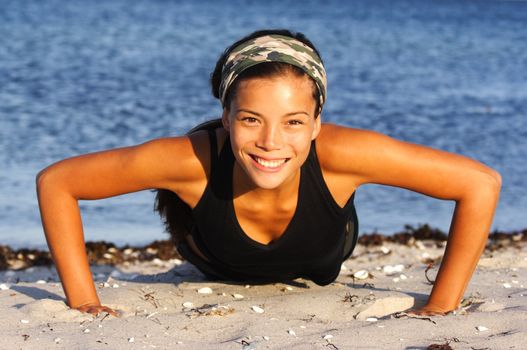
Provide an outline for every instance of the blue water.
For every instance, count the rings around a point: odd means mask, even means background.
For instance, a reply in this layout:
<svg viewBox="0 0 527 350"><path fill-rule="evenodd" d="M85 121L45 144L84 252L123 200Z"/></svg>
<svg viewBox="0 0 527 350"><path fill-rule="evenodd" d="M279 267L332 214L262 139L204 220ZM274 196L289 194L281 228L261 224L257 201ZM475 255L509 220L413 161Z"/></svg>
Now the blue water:
<svg viewBox="0 0 527 350"><path fill-rule="evenodd" d="M527 227L526 211L527 135L527 2L513 1L280 1L108 1L2 0L0 10L0 243L18 246L41 246L45 242L40 223L34 185L35 173L52 162L78 154L141 143L152 138L180 134L200 122L220 115L220 105L209 93L208 78L217 58L227 45L253 30L270 27L283 27L304 32L319 48L325 61L329 79L329 97L323 117L326 121L380 131L396 138L466 155L490 165L501 172L505 183L492 229L515 230ZM378 231L389 233L402 229L403 225L425 223L448 230L454 203L425 197L405 190L370 185L358 189L356 200L362 232ZM141 243L165 237L159 220L153 212L153 193L147 191L110 199L81 203L86 240L106 239L119 243Z"/></svg>

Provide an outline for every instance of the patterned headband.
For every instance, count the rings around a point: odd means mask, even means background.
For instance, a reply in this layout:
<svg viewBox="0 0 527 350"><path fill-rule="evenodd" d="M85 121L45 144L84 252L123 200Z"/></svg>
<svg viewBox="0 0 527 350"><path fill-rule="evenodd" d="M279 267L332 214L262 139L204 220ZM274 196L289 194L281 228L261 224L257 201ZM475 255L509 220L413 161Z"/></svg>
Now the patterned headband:
<svg viewBox="0 0 527 350"><path fill-rule="evenodd" d="M314 80L320 93L320 107L322 107L326 99L327 89L326 91L327 82L326 73L320 58L312 48L293 38L287 36L277 35L268 35L249 40L234 48L231 52L223 66L220 88L220 100L225 107L225 99L229 88L238 76L245 70L253 66L263 62L284 62L300 68Z"/></svg>

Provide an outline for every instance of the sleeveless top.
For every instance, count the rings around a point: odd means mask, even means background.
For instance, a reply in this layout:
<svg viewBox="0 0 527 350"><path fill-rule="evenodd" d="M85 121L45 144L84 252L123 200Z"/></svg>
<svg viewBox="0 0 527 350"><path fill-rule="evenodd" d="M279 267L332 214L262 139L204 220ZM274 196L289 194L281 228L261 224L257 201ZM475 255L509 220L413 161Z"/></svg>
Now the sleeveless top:
<svg viewBox="0 0 527 350"><path fill-rule="evenodd" d="M300 277L309 279L319 285L325 285L334 281L339 274L342 261L349 257L356 241L358 223L352 195L343 209L336 203L324 181L316 153L315 141L312 141L308 158L301 168L300 183L296 210L284 233L278 239L267 244L260 243L250 238L243 230L238 221L234 210L232 181L235 158L232 152L229 136L225 141L219 156L218 156L215 130L208 129L211 148L211 172L207 186L201 198L192 211L195 226L191 233L197 246L214 267L229 279L243 281L264 282L291 280ZM344 252L345 228L349 221L353 225L355 236L350 252Z"/></svg>

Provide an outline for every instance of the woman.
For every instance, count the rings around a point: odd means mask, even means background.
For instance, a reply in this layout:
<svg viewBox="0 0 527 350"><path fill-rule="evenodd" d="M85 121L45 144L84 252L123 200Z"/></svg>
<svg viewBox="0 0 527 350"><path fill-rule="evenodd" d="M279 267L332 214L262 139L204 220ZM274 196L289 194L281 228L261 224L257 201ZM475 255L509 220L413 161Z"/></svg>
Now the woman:
<svg viewBox="0 0 527 350"><path fill-rule="evenodd" d="M37 177L38 197L45 234L70 307L94 314L105 311L115 315L115 311L101 305L96 293L85 251L80 213L77 201L81 199L100 199L146 189L159 189L157 207L183 256L211 278L265 282L304 277L322 285L332 282L337 276L342 261L350 255L356 241L357 223L353 202L355 190L363 184L372 183L401 187L438 198L457 201L444 257L427 304L413 312L425 315L441 315L457 308L485 245L499 195L501 183L500 175L491 168L465 157L396 140L379 133L321 123L321 113L326 97L326 76L322 60L311 42L301 34L282 30L255 32L230 46L219 60L211 78L212 90L223 106L221 121L207 123L185 136L157 139L140 145L79 156L58 162L41 171Z"/></svg>

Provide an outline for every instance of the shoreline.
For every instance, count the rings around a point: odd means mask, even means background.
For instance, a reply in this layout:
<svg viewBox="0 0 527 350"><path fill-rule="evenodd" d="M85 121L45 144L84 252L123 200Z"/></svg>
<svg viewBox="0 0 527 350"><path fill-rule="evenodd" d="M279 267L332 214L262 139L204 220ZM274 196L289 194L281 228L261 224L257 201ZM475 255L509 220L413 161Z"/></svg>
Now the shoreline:
<svg viewBox="0 0 527 350"><path fill-rule="evenodd" d="M124 263L147 262L156 260L169 261L173 259L184 260L179 253L170 239L156 240L148 244L140 246L128 245L118 246L111 242L101 241L86 241L86 249L90 265L108 265L113 266ZM429 241L434 242L438 248L443 248L447 239L447 233L425 224L417 227L406 225L403 230L389 235L377 232L359 234L357 246L380 246L386 243L393 243L418 248L422 246L422 241ZM53 262L48 250L26 248L14 249L7 245L0 245L0 270L23 270L31 267L46 266L52 266ZM522 242L527 242L527 229L507 232L501 231L490 232L488 239L485 252L516 245Z"/></svg>

